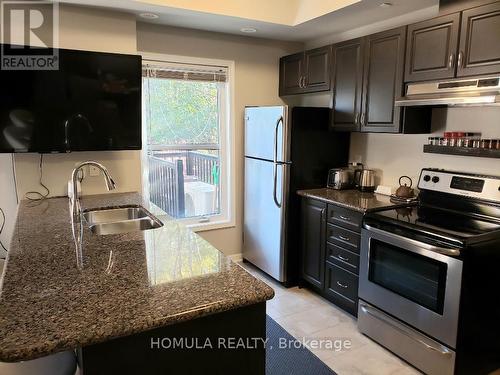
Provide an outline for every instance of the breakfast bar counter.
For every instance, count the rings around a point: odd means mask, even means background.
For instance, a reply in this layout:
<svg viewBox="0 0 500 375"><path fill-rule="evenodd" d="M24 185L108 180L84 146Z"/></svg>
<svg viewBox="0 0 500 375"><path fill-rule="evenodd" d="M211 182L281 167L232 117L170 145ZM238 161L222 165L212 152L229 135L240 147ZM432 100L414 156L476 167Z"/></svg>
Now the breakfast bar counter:
<svg viewBox="0 0 500 375"><path fill-rule="evenodd" d="M191 230L167 216L157 216L165 224L159 229L101 236L91 233L84 223L71 223L67 197L47 199L39 202L21 201L15 231L1 285L0 298L0 361L10 362L25 361L69 349L80 349L80 360L88 358L85 374L98 373L91 366L102 366L100 353L110 356L132 350L143 350L151 357L150 339L184 333L199 336L230 335L224 327L232 328L231 335L265 337L265 302L274 296L274 291L264 283L256 279ZM135 193L83 197L81 201L83 209L88 208L143 204L141 196ZM188 325L199 321L196 334ZM206 330L202 327L217 327L218 332ZM217 316L224 317L225 324L221 323ZM169 358L164 352L157 355ZM180 327L168 332L169 327ZM119 361L127 362L126 356ZM151 333L147 338L143 333Z"/></svg>

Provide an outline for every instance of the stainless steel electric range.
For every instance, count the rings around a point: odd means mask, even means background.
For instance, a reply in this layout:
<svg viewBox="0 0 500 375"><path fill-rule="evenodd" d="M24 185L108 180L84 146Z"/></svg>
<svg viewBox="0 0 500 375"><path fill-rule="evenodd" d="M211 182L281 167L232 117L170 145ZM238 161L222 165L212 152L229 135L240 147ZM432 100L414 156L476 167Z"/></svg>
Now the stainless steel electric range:
<svg viewBox="0 0 500 375"><path fill-rule="evenodd" d="M359 287L358 329L427 374L486 374L500 368L500 264L500 177L489 176L432 169L423 169L419 178L420 202L413 206L370 213L365 216L361 247Z"/></svg>

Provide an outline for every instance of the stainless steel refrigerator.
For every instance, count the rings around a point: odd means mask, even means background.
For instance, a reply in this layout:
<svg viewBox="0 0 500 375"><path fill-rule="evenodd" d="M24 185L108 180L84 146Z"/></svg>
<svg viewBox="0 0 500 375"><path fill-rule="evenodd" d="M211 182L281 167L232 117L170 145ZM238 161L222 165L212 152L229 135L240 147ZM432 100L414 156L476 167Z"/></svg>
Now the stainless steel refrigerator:
<svg viewBox="0 0 500 375"><path fill-rule="evenodd" d="M326 108L296 107L291 110L286 106L245 107L245 150L244 235L243 258L284 284L293 285L298 278L300 262L299 230L300 200L296 193L297 189L322 187L326 186L327 173L330 168L347 165L349 145L349 133L334 133L330 127L330 110Z"/></svg>

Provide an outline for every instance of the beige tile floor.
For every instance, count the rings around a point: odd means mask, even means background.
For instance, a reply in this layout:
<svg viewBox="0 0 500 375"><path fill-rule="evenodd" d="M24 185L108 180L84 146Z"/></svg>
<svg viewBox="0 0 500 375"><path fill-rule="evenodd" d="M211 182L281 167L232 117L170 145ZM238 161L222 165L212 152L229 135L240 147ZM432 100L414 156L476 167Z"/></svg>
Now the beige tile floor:
<svg viewBox="0 0 500 375"><path fill-rule="evenodd" d="M355 319L328 301L307 289L291 288L285 288L259 270L247 263L240 263L245 269L271 286L275 291L275 297L267 303L267 314L270 316L298 340L309 339L317 340L326 339L337 340L345 345L350 342L350 347L339 350L310 348L310 350L334 371L339 375L404 375L419 374L421 373L370 339L358 332Z"/></svg>

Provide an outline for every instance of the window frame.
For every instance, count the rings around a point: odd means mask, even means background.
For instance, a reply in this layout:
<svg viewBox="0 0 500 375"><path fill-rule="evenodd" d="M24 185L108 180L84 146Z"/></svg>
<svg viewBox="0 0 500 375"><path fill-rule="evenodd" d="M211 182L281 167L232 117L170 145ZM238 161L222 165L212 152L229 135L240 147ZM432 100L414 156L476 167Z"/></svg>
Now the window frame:
<svg viewBox="0 0 500 375"><path fill-rule="evenodd" d="M223 60L184 56L143 52L138 52L142 57L143 60L152 61L160 65L163 63L167 64L180 64L214 66L222 66L227 68L227 90L225 90L227 98L222 97L218 98L225 101L225 110L220 112L220 130L219 141L221 170L224 171L221 175L220 185L221 191L221 214L210 216L210 220L206 222L200 222L200 217L181 219L175 219L183 223L195 232L212 230L235 227L235 212L236 208L235 195L236 170L235 159L235 144L236 140L235 133L235 102L234 89L235 81L234 76L235 62L232 60ZM143 195L149 200L148 172L146 162L147 154L147 147L146 126L143 126L143 148L141 152L142 158L141 167ZM143 120L145 112L143 110Z"/></svg>

